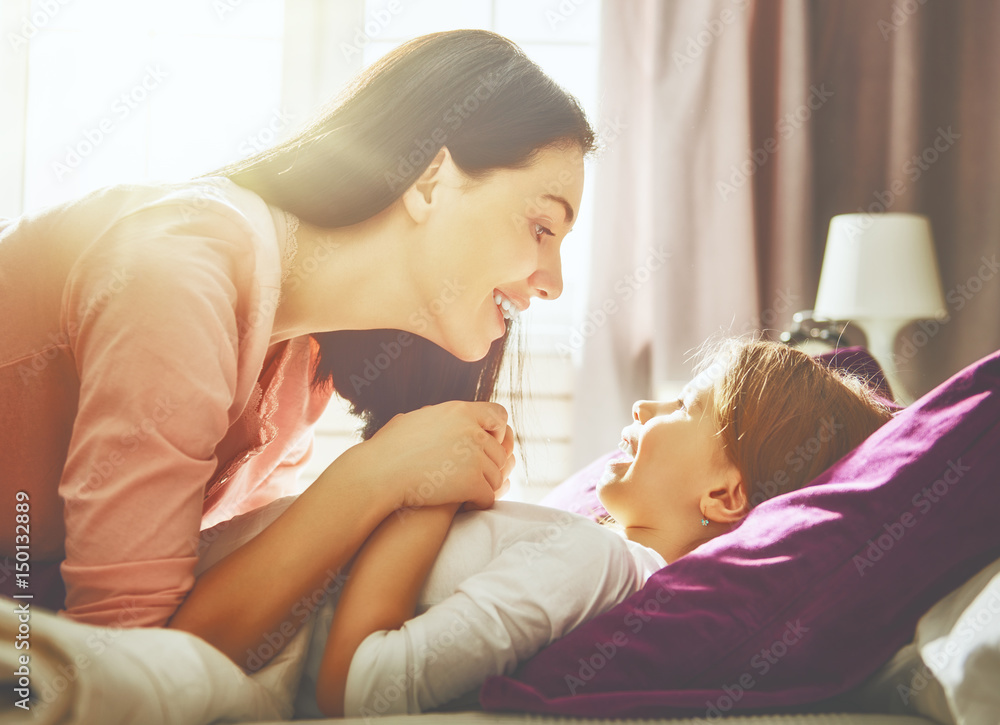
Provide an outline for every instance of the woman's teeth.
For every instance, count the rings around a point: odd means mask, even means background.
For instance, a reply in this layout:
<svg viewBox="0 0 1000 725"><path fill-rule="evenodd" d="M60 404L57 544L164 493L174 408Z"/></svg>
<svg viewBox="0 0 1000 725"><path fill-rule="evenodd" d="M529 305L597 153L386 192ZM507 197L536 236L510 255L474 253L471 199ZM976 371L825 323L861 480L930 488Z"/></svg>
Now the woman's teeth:
<svg viewBox="0 0 1000 725"><path fill-rule="evenodd" d="M503 296L500 294L494 294L494 300L498 307L500 308L504 318L508 320L517 320L520 313L516 306Z"/></svg>

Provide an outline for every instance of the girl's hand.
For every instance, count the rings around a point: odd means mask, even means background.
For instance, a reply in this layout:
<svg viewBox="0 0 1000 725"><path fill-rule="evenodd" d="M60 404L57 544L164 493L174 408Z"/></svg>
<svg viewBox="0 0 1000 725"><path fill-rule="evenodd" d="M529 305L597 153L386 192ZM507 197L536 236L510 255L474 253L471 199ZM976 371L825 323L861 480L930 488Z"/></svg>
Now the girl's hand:
<svg viewBox="0 0 1000 725"><path fill-rule="evenodd" d="M363 465L381 485L395 487L399 508L430 506L451 503L468 503L470 508L488 508L503 491L513 465L513 433L507 422L507 412L499 403L450 401L395 416L370 439L356 447L358 453L363 453Z"/></svg>

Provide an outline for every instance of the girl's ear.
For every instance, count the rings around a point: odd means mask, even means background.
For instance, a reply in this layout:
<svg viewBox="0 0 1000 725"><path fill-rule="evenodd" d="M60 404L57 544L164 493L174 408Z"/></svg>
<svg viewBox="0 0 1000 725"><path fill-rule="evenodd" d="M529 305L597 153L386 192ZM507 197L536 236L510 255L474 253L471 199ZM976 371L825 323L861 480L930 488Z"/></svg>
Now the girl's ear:
<svg viewBox="0 0 1000 725"><path fill-rule="evenodd" d="M419 224L426 222L437 199L436 192L446 176L450 174L451 168L454 164L447 147L442 147L428 166L413 184L404 191L401 197L404 207L412 219Z"/></svg>
<svg viewBox="0 0 1000 725"><path fill-rule="evenodd" d="M710 490L703 495L701 505L704 516L713 522L734 524L743 519L750 510L745 484L735 467L730 466L718 483Z"/></svg>

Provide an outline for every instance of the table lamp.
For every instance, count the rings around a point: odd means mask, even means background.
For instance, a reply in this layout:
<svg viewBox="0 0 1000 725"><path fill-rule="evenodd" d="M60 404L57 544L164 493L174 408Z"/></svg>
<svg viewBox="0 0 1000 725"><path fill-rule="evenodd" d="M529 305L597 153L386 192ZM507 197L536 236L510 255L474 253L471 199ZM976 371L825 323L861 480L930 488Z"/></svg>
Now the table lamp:
<svg viewBox="0 0 1000 725"><path fill-rule="evenodd" d="M929 220L925 216L905 213L842 214L831 219L814 314L817 319L852 321L866 334L868 350L880 365L898 402L906 404L912 401L898 379L894 351L895 340L902 327L912 320L944 317L946 312Z"/></svg>

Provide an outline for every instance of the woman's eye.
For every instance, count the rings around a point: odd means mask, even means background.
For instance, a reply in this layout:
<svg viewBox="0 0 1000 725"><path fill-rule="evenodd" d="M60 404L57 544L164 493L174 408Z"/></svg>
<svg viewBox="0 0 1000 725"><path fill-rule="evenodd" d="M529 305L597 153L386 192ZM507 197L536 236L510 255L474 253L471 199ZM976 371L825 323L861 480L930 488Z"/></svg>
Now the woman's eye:
<svg viewBox="0 0 1000 725"><path fill-rule="evenodd" d="M538 223L533 224L534 235L537 242L541 243L542 239L541 238L545 235L554 236L551 230L542 225Z"/></svg>

